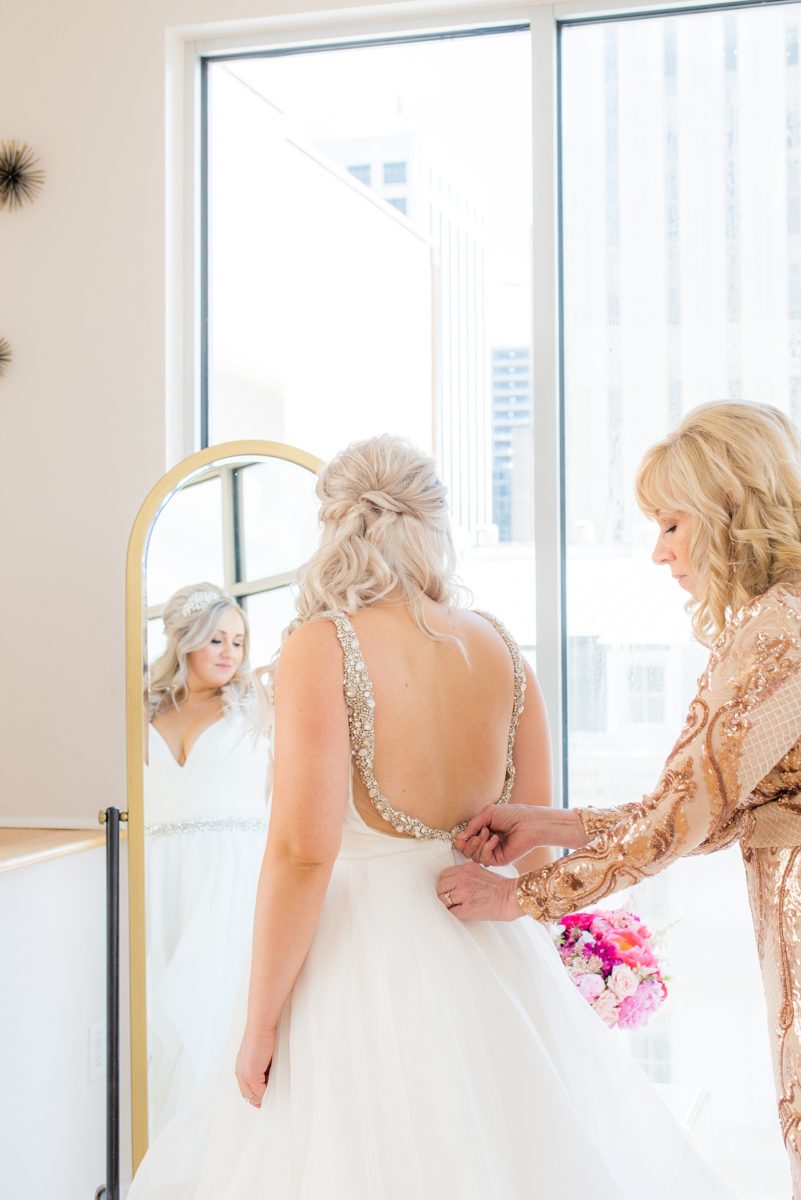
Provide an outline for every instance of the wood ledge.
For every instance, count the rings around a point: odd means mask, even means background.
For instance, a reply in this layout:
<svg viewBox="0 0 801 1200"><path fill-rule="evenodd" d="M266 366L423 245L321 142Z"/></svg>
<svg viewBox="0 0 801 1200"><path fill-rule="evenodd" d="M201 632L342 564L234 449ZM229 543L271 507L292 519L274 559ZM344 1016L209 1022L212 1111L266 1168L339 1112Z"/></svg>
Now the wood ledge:
<svg viewBox="0 0 801 1200"><path fill-rule="evenodd" d="M6 828L0 827L0 873L6 872L105 845L106 836L104 827L96 831L85 829Z"/></svg>

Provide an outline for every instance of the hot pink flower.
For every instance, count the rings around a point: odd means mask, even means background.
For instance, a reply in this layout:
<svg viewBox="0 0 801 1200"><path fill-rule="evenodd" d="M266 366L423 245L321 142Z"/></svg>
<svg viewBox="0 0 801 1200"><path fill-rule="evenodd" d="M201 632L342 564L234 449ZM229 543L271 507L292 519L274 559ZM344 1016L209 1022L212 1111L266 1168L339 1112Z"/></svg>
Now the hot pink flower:
<svg viewBox="0 0 801 1200"><path fill-rule="evenodd" d="M577 913L565 916L559 922L566 930L575 927L581 930L585 930L590 928L593 918L592 913Z"/></svg>

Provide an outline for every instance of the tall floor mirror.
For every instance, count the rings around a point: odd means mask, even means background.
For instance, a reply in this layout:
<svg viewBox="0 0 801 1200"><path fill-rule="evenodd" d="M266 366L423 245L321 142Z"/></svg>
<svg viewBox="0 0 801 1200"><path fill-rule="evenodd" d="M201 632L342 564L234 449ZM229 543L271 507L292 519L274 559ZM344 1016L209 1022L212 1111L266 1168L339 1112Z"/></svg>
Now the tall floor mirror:
<svg viewBox="0 0 801 1200"><path fill-rule="evenodd" d="M319 541L315 476L321 461L300 449L269 441L224 443L192 455L167 473L146 497L132 530L127 559L127 716L131 994L132 1141L134 1171L153 1137L189 1102L224 1047L247 962L255 888L266 836L271 778L269 712L264 690L265 672L294 613L293 586L298 569Z"/></svg>

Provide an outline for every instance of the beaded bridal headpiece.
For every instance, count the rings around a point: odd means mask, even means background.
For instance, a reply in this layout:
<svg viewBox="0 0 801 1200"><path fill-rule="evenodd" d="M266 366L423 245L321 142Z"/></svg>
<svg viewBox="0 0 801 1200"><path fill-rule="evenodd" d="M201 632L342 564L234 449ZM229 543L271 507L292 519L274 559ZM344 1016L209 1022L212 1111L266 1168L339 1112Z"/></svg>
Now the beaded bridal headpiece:
<svg viewBox="0 0 801 1200"><path fill-rule="evenodd" d="M193 592L189 595L181 612L182 617L186 617L209 607L215 603L225 599L220 593L209 590L199 590Z"/></svg>

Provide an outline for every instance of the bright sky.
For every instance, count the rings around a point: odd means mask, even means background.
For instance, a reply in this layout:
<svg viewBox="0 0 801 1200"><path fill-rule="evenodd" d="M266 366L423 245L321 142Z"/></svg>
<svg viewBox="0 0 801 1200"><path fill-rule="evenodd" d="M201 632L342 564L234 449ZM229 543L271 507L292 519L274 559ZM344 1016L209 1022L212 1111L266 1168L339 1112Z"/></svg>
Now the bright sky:
<svg viewBox="0 0 801 1200"><path fill-rule="evenodd" d="M528 33L514 33L243 60L225 65L290 118L299 136L309 143L410 132L422 136L448 175L479 204L485 215L490 342L527 342L529 313L530 175L530 41Z"/></svg>

